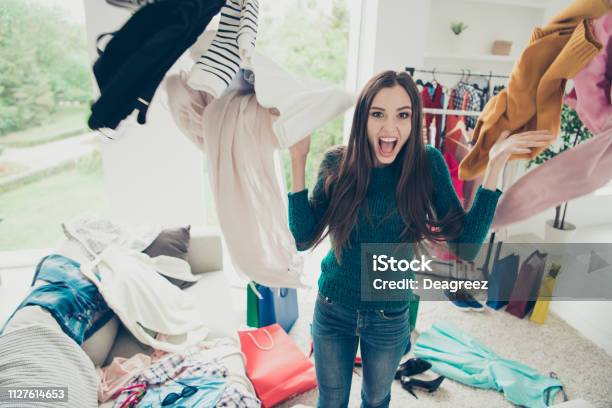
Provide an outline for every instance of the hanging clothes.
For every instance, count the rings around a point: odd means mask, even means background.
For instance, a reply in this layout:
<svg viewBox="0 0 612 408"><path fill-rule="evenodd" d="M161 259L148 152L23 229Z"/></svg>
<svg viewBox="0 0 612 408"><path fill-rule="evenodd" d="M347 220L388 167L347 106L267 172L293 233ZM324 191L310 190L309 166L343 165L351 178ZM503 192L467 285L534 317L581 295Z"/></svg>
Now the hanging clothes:
<svg viewBox="0 0 612 408"><path fill-rule="evenodd" d="M115 129L119 123L135 110L139 111L137 122L144 125L148 107L158 87L166 73L190 45L191 46L224 4L224 0L175 0L173 1L159 1L141 8L115 33L93 66L94 75L100 90L100 96L92 106L88 124L91 129L109 128Z"/></svg>
<svg viewBox="0 0 612 408"><path fill-rule="evenodd" d="M612 103L610 94L612 81L612 40L612 12L592 22L593 30L596 37L603 45L602 51L581 71L574 77L574 88L568 96L564 98L565 103L575 110L586 127L595 134L602 132L607 121L612 115Z"/></svg>
<svg viewBox="0 0 612 408"><path fill-rule="evenodd" d="M191 88L206 92L216 98L226 89L233 80L241 66L246 68L250 68L250 57L255 45L257 32L259 7L258 0L227 0L220 13L221 15L217 32L209 47L199 58L190 73L188 83Z"/></svg>
<svg viewBox="0 0 612 408"><path fill-rule="evenodd" d="M429 108L442 109L443 105L443 88L437 81L435 85L429 84L431 86L424 86L421 95L423 106L423 108ZM425 125L426 129L429 129L434 119L436 124L436 135L434 144L435 148L440 146L440 140L442 115L436 114L437 115L425 113Z"/></svg>
<svg viewBox="0 0 612 408"><path fill-rule="evenodd" d="M273 115L258 103L254 94L237 91L226 92L219 99L213 99L210 95L190 89L178 74L168 77L166 84L170 109L177 126L207 155L209 178L220 227L223 233L233 265L239 274L266 286L294 288L306 286L303 280L303 260L297 253L295 243L287 224L287 208L274 165L274 153L279 146L272 127Z"/></svg>
<svg viewBox="0 0 612 408"><path fill-rule="evenodd" d="M472 86L463 81L455 86L453 96L453 105L456 107L462 106L461 110L476 111L481 111L482 107L481 105L482 93ZM467 129L473 129L476 123L476 117L472 116L466 116L464 119Z"/></svg>
<svg viewBox="0 0 612 408"><path fill-rule="evenodd" d="M457 194L457 196L462 203L464 202L463 189L463 181L458 178L458 168L459 162L449 153L444 151L443 156L447 165L448 166L452 184L454 189Z"/></svg>
<svg viewBox="0 0 612 408"><path fill-rule="evenodd" d="M439 148L443 148L444 144L444 140L446 135L445 133L446 129L446 123L447 115L443 114L441 120L439 124L440 136L439 144ZM442 109L449 109L450 102L451 98L450 97L451 91L443 87L442 105Z"/></svg>
<svg viewBox="0 0 612 408"><path fill-rule="evenodd" d="M457 150L461 148L461 145L464 145L466 141L464 136L466 131L465 116L461 115L446 115L445 130L443 147L443 151L452 155L457 159ZM457 90L454 90L450 93L448 110L466 110L467 104L467 94L463 92L463 96L459 99Z"/></svg>
<svg viewBox="0 0 612 408"><path fill-rule="evenodd" d="M466 117L458 115L445 115L445 132L442 139L442 151L451 157L459 164L471 149L468 144L468 133L465 122ZM476 192L482 180L475 181L471 180L463 181L458 176L458 165L456 179L453 179L453 184L461 201L464 210L469 210L474 200ZM452 90L449 94L447 98L449 102L447 109L454 110L467 110L468 94L464 92L462 99L458 98L456 90ZM461 193L456 189L460 188ZM461 105L454 105L457 103Z"/></svg>
<svg viewBox="0 0 612 408"><path fill-rule="evenodd" d="M470 84L465 84L463 88L467 95L466 97L467 99L466 110L480 112L482 109L482 105L483 93ZM469 129L474 129L477 122L477 117L469 115L470 116L466 116L466 127L469 131Z"/></svg>
<svg viewBox="0 0 612 408"><path fill-rule="evenodd" d="M472 179L483 173L488 163L488 154L491 147L499 137L502 131L547 130L556 136L559 131L561 106L563 94L563 85L566 79L575 77L601 49L601 44L595 40L591 31L588 19L597 18L612 10L612 6L605 0L574 0L569 6L559 13L543 28L535 28L527 46L515 64L507 88L495 97L491 99L480 116L474 132L475 146L460 165L459 175L463 179ZM533 159L547 147L540 147L525 155L514 155L510 159Z"/></svg>
<svg viewBox="0 0 612 408"><path fill-rule="evenodd" d="M490 97L489 94L491 90L490 87L490 79L484 76L477 76L471 80L471 85L475 90L479 98L480 111L486 104L486 103Z"/></svg>
<svg viewBox="0 0 612 408"><path fill-rule="evenodd" d="M473 387L487 389L492 389L502 392L507 400L516 405L534 408L546 408L554 399L556 394L564 385L557 379L544 376L525 364L500 357L479 341L450 323L440 321L433 324L431 328L425 331L418 337L414 350L415 356L422 358L431 363L433 371L448 378Z"/></svg>
<svg viewBox="0 0 612 408"><path fill-rule="evenodd" d="M572 148L565 151L549 160L519 179L505 192L499 204L491 228L499 229L511 224L521 221L568 201L588 194L607 184L612 178L612 116L606 124L607 130L600 134Z"/></svg>

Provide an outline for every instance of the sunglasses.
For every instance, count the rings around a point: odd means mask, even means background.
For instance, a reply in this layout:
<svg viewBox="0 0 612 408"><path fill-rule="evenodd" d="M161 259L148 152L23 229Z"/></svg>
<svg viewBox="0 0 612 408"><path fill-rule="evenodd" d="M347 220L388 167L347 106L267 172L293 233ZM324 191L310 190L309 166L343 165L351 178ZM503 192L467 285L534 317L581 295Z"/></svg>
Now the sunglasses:
<svg viewBox="0 0 612 408"><path fill-rule="evenodd" d="M176 393L171 393L166 396L163 400L161 406L166 406L174 404L177 401L182 398L188 398L194 395L198 391L197 387L186 385L182 390L180 394Z"/></svg>

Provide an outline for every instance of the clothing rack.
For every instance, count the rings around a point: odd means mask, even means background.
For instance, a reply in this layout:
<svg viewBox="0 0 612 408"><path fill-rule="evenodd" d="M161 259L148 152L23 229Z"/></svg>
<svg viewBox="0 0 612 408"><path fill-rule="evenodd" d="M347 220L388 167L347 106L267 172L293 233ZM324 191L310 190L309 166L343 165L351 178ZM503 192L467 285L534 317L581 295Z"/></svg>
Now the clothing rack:
<svg viewBox="0 0 612 408"><path fill-rule="evenodd" d="M508 79L509 75L501 75L490 72L488 74L482 73L473 73L468 69L462 69L461 72L455 71L439 71L435 68L431 69L416 69L416 68L406 66L405 70L413 77L415 72L422 73L431 73L435 78L435 74L461 76L462 78L466 76L469 78L476 77L489 79L495 78ZM469 111L446 109L424 108L423 112L427 114L434 114L446 116L447 115L453 115L479 117L482 112L478 111Z"/></svg>
<svg viewBox="0 0 612 408"><path fill-rule="evenodd" d="M436 114L447 115L474 116L478 117L482 112L478 111L468 111L448 109L425 108L423 108L423 113Z"/></svg>
<svg viewBox="0 0 612 408"><path fill-rule="evenodd" d="M465 76L472 77L493 78L504 79L508 79L509 77L508 75L504 75L494 74L490 71L488 74L480 73L473 73L468 69L461 71L463 72L451 71L439 71L435 69L430 70L422 69L417 69L413 67L405 67L405 70L413 77L415 72L424 73L429 73L433 75L437 74L446 75Z"/></svg>
<svg viewBox="0 0 612 408"><path fill-rule="evenodd" d="M468 79L473 77L490 79L508 79L509 75L492 74L491 70L488 74L482 73L473 73L468 69L462 69L461 72L455 71L439 71L435 68L431 69L415 69L417 68L407 66L405 69L411 76L414 76L415 72L432 74L434 80L436 74L444 75L461 76L462 80L467 75ZM496 234L493 230L489 237L485 259L483 266L476 268L481 272L484 279L489 279L492 267L490 265L492 252ZM478 117L483 112L475 111L467 111L447 109L423 108L424 113L443 115L443 116L450 115L474 116ZM498 244L498 254L499 252L499 246L501 246L501 241ZM494 264L496 259L492 259ZM472 142L468 142L468 144L472 144Z"/></svg>

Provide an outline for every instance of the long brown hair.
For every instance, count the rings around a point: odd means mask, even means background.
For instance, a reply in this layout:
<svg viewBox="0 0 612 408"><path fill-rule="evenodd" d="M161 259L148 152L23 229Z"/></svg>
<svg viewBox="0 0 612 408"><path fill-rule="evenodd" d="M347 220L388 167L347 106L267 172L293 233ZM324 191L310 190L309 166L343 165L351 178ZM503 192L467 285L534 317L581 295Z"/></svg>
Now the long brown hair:
<svg viewBox="0 0 612 408"><path fill-rule="evenodd" d="M367 122L373 99L381 89L400 85L407 91L412 103L412 132L394 160L399 164L395 166L397 180L396 197L399 213L405 225L401 235L402 242L419 242L425 239L436 241L452 240L460 235L463 227L463 211L449 211L443 219L438 220L432 208L432 197L433 185L430 166L422 137L422 104L418 89L410 76L406 72L385 71L375 76L368 82L359 96L354 114L348 145L335 147L331 153L341 156L338 168L321 168L324 179L324 194L329 198L326 210L307 247L318 245L329 234L336 257L340 263L342 251L349 246L349 236L358 219L359 210L365 199L370 179L371 170L375 165L375 158L369 143L367 133ZM313 206L322 204L314 200Z"/></svg>

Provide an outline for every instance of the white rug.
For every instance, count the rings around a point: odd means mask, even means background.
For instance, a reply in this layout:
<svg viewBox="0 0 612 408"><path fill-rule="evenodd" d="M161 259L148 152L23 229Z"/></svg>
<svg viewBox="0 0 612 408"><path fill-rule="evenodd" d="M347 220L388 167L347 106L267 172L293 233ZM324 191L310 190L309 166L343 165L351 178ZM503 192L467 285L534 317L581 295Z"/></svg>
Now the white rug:
<svg viewBox="0 0 612 408"><path fill-rule="evenodd" d="M525 319L521 320L503 311L495 311L489 308L482 313L473 313L457 310L448 302L435 302L427 301L420 304L417 328L413 333L412 344L414 345L419 332L426 330L436 321L443 320L451 322L478 339L499 355L522 362L544 374L553 371L557 373L570 399L583 398L599 408L612 408L612 357L599 348L554 314L550 314L545 324L539 325ZM475 408L480 407L514 407L497 391L477 389L446 379L433 395L417 389L418 400L402 389L398 381L393 382L391 407ZM291 332L291 336L305 353L309 351L310 343L309 325L311 321L316 290L300 293L300 317ZM285 402L281 407L292 407L298 404L316 406L317 391L313 390ZM360 407L361 373L358 369L353 378L349 407ZM418 378L433 379L438 375L429 371ZM407 357L413 357L412 350Z"/></svg>

